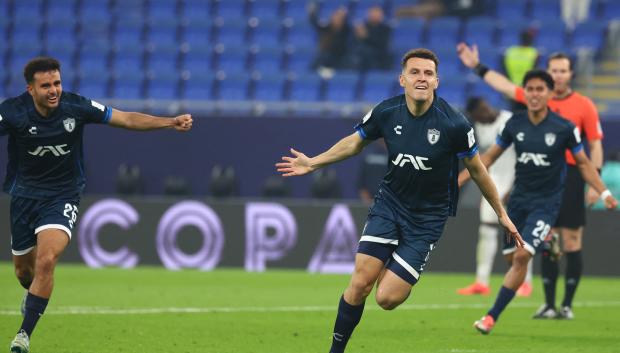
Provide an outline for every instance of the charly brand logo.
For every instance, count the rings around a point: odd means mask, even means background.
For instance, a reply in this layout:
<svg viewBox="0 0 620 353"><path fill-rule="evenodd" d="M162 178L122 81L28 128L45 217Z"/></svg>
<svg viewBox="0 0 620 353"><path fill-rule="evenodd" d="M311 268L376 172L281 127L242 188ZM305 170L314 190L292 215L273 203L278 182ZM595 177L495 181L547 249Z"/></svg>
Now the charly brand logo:
<svg viewBox="0 0 620 353"><path fill-rule="evenodd" d="M516 139L519 141L524 141L524 134L523 132L519 132L518 134L517 132Z"/></svg>
<svg viewBox="0 0 620 353"><path fill-rule="evenodd" d="M546 160L547 156L546 154L533 153L527 152L522 152L517 161L524 164L528 164L530 162L537 166L548 166L551 164Z"/></svg>
<svg viewBox="0 0 620 353"><path fill-rule="evenodd" d="M425 166L424 162L429 159L425 157L415 156L408 154L404 154L400 153L395 160L391 161L394 165L401 167L410 162L416 170L430 170L433 168Z"/></svg>
<svg viewBox="0 0 620 353"><path fill-rule="evenodd" d="M29 154L35 156L39 156L41 157L49 153L50 153L57 157L65 155L71 152L70 150L64 150L67 146L67 144L61 144L63 145L50 146L52 145L44 146L39 146L33 151L28 151Z"/></svg>
<svg viewBox="0 0 620 353"><path fill-rule="evenodd" d="M397 135L401 135L402 133L402 127L401 125L397 125L394 129L394 130Z"/></svg>
<svg viewBox="0 0 620 353"><path fill-rule="evenodd" d="M75 119L73 118L68 118L63 120L63 124L66 131L70 133L71 132L75 129Z"/></svg>

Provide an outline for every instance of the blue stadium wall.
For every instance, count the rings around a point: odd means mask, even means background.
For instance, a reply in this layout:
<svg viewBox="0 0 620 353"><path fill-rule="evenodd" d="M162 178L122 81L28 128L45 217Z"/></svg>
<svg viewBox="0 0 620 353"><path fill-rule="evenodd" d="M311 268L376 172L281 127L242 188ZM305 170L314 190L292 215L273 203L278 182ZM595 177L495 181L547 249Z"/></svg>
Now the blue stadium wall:
<svg viewBox="0 0 620 353"><path fill-rule="evenodd" d="M208 183L211 170L214 165L234 166L239 179L240 196L249 197L260 196L263 184L268 177L276 174L274 164L292 147L311 156L321 152L343 137L353 132L358 119L326 118L274 118L195 117L194 129L185 135L169 130L144 133L126 131L105 126L89 125L85 130L84 147L87 182L86 194L113 194L116 189L116 178L119 165L125 163L139 166L145 181L145 194L162 194L166 176L182 176L189 181L193 196L204 196L208 194ZM341 184L344 198L357 199L356 185L359 166L361 159L356 157L333 166ZM607 154L612 151L620 151L620 119L610 119L602 122L605 134L604 145ZM312 176L289 179L293 197L308 197ZM7 161L6 137L0 137L0 167L3 175Z"/></svg>

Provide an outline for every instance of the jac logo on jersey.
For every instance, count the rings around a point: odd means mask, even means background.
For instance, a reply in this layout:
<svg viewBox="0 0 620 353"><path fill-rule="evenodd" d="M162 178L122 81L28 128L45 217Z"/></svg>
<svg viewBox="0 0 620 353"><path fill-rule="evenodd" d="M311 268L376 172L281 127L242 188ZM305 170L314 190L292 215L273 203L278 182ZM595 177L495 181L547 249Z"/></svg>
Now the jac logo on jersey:
<svg viewBox="0 0 620 353"><path fill-rule="evenodd" d="M530 162L537 166L548 166L551 164L546 160L547 156L548 155L544 154L526 152L522 152L517 161L524 164L528 164Z"/></svg>
<svg viewBox="0 0 620 353"><path fill-rule="evenodd" d="M29 154L34 156L38 156L42 157L48 153L50 153L57 157L65 155L71 152L70 150L64 150L67 146L67 144L61 144L63 145L49 146L39 146L33 151L28 151Z"/></svg>
<svg viewBox="0 0 620 353"><path fill-rule="evenodd" d="M400 153L395 160L391 161L394 165L401 167L410 162L416 170L431 170L432 168L424 165L424 161L429 159L425 157L415 156L408 154L404 154Z"/></svg>

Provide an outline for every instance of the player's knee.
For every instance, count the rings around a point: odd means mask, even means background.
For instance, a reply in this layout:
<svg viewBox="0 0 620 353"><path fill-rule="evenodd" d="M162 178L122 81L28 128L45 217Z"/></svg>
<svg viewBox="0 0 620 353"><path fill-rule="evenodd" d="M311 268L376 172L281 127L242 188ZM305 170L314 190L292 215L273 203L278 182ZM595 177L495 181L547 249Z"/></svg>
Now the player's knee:
<svg viewBox="0 0 620 353"><path fill-rule="evenodd" d="M37 257L36 266L36 272L42 275L52 273L55 267L58 257L57 255L50 253L41 254Z"/></svg>
<svg viewBox="0 0 620 353"><path fill-rule="evenodd" d="M377 294L376 299L377 304L383 309L386 310L392 310L399 306L399 305L403 303L406 298L402 298L394 295Z"/></svg>
<svg viewBox="0 0 620 353"><path fill-rule="evenodd" d="M374 281L370 279L363 276L356 276L351 282L350 289L355 296L361 298L365 298L369 295L372 290L374 283Z"/></svg>
<svg viewBox="0 0 620 353"><path fill-rule="evenodd" d="M531 258L532 257L530 253L525 250L521 251L516 251L512 259L513 265L521 267L527 267L528 263Z"/></svg>
<svg viewBox="0 0 620 353"><path fill-rule="evenodd" d="M21 266L23 267L19 267L15 268L15 273L17 278L20 283L20 285L26 289L29 289L34 277L34 272L32 268L31 267Z"/></svg>

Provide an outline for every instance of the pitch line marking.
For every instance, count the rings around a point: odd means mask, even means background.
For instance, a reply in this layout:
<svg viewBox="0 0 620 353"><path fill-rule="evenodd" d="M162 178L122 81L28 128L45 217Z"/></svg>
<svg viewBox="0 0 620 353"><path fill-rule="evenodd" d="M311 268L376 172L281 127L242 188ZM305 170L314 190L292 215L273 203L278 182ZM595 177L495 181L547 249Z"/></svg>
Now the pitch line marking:
<svg viewBox="0 0 620 353"><path fill-rule="evenodd" d="M52 308L46 311L46 315L138 315L161 314L184 314L235 313L262 313L293 312L331 312L337 310L336 306L281 306L279 307L207 307L203 308L195 307L167 307L145 308L123 308L101 307L62 307ZM399 306L397 310L451 310L474 309L485 309L489 307L489 303L473 303L471 304L408 304ZM573 303L573 307L620 307L620 301L588 301ZM511 303L510 307L517 308L535 308L540 305L532 303ZM0 309L0 316L12 316L21 315L20 310L14 310ZM380 311L381 308L373 305L365 308L365 310Z"/></svg>

